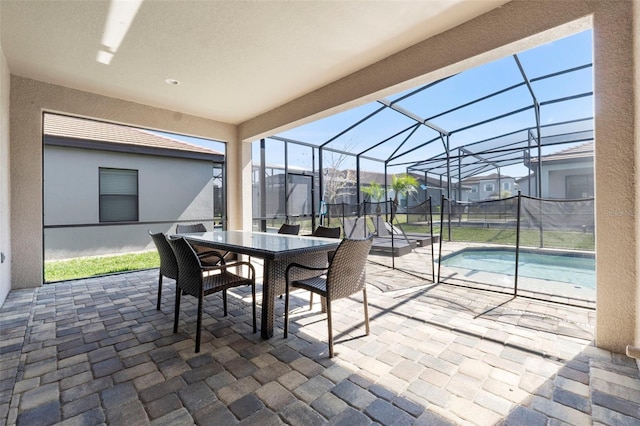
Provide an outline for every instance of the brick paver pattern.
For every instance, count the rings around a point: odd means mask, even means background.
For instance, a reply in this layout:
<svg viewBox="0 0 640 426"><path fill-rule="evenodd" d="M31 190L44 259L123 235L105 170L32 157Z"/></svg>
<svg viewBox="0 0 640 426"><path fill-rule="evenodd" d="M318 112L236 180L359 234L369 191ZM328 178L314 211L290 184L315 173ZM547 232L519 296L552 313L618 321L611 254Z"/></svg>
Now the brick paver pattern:
<svg viewBox="0 0 640 426"><path fill-rule="evenodd" d="M229 315L224 318L219 294L205 298L201 353L194 354L196 306L192 298L184 296L178 334L172 332L176 283L165 278L161 311L156 310L157 270L146 271L53 284L34 289L12 291L0 311L0 424L39 425L53 424L170 425L202 424L221 425L313 425L332 424L351 425L591 425L640 425L640 378L635 360L594 347L592 338L596 311L445 284L435 285L408 274L368 264L371 334L365 337L361 298L344 299L333 304L336 357L328 359L326 320L318 302L308 310L308 292L293 292L290 338L282 338L283 300L277 299L275 337L267 341L252 333L249 288L229 291Z"/></svg>

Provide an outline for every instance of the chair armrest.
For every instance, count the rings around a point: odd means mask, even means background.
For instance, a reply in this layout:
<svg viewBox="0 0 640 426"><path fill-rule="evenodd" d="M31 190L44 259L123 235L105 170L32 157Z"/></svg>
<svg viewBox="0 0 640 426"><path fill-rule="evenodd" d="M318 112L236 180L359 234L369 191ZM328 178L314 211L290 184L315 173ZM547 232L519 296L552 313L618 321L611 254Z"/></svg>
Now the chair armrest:
<svg viewBox="0 0 640 426"><path fill-rule="evenodd" d="M290 270L294 268L298 268L313 271L327 271L329 267L312 267L304 265L297 263L292 263L287 266L287 267L285 271L285 277L286 285L288 286L290 279L289 280L290 274Z"/></svg>
<svg viewBox="0 0 640 426"><path fill-rule="evenodd" d="M218 251L212 251L206 251L197 253L198 258L202 261L206 259L208 257L212 257L217 258L219 262L223 264L225 263L224 256L219 253Z"/></svg>
<svg viewBox="0 0 640 426"><path fill-rule="evenodd" d="M250 262L246 261L239 261L231 263L226 263L213 266L203 266L200 268L204 271L214 271L218 270L225 271L229 268L241 266L248 266L250 271L250 279L255 280L255 268Z"/></svg>

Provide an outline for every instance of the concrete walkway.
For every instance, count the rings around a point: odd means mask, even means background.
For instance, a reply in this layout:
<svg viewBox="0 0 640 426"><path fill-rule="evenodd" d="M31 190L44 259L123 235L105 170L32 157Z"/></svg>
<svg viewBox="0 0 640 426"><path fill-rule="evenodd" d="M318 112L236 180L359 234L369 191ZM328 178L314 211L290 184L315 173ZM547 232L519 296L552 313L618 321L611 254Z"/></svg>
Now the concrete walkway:
<svg viewBox="0 0 640 426"><path fill-rule="evenodd" d="M266 341L251 332L249 293L244 288L229 297L230 313L223 318L220 297L214 294L205 300L202 352L194 354L195 306L193 298L183 297L179 333L172 333L174 282L166 279L161 312L156 310L157 270L47 285L39 289L12 291L0 311L0 424L129 425L147 424L168 425L196 424L387 425L563 425L640 425L640 377L634 360L592 346L595 311L444 284L434 285L408 274L368 264L371 334L364 336L361 298L355 297L334 303L335 358L328 359L326 321L318 303L308 311L308 292L294 292L290 337L282 338L283 301L278 298L275 337Z"/></svg>

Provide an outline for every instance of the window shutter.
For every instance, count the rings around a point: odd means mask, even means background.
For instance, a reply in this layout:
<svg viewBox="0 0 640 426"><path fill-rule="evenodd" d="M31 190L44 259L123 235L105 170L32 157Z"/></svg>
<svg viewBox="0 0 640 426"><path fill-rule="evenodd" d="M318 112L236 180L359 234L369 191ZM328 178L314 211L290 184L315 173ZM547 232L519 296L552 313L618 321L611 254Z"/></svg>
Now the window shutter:
<svg viewBox="0 0 640 426"><path fill-rule="evenodd" d="M138 174L137 170L112 169L99 168L100 180L100 222L138 221Z"/></svg>

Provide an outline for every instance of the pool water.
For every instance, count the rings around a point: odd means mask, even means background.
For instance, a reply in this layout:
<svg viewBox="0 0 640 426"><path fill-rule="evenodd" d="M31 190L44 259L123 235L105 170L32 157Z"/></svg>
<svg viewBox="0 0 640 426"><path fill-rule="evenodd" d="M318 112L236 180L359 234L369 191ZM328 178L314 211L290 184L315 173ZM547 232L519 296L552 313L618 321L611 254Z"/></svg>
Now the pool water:
<svg viewBox="0 0 640 426"><path fill-rule="evenodd" d="M596 284L595 271L595 258L587 255L570 255L562 253L546 252L534 252L520 250L518 273L519 277L535 278L551 281L569 283L586 288L595 289ZM478 271L483 271L507 275L515 276L515 250L503 249L488 249L465 249L446 256L442 258L442 265L447 267L460 268Z"/></svg>

